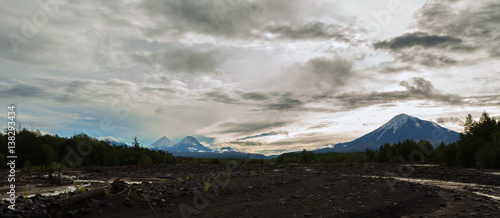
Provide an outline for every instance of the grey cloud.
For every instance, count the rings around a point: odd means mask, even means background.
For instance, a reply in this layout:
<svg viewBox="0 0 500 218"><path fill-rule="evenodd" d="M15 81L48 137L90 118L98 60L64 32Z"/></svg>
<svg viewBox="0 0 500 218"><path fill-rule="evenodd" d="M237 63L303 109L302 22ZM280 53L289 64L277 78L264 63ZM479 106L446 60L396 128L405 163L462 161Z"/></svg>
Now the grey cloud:
<svg viewBox="0 0 500 218"><path fill-rule="evenodd" d="M295 88L300 88L317 91L317 89L324 90L335 90L345 85L351 77L355 75L352 62L338 57L333 58L318 57L309 60L303 64L297 64L289 69L291 75L287 77L296 81L291 85Z"/></svg>
<svg viewBox="0 0 500 218"><path fill-rule="evenodd" d="M154 110L154 115L159 116L163 114L164 112L165 111L161 108L158 108Z"/></svg>
<svg viewBox="0 0 500 218"><path fill-rule="evenodd" d="M473 96L467 97L467 99L472 101L474 105L485 106L496 105L500 105L500 95L494 94L495 95L491 95Z"/></svg>
<svg viewBox="0 0 500 218"><path fill-rule="evenodd" d="M171 73L186 73L191 74L214 73L226 59L223 56L220 52L213 50L197 50L193 48L181 47L164 52L148 53L142 53L138 52L130 55L131 59L137 63L144 64L153 67L158 64Z"/></svg>
<svg viewBox="0 0 500 218"><path fill-rule="evenodd" d="M325 137L313 136L308 136L310 137L295 138L291 140L283 140L271 142L270 143L266 142L246 141L232 141L228 143L244 146L259 146L263 145L270 146L279 146L280 148L287 147L299 147L305 145L317 144L321 144L325 141Z"/></svg>
<svg viewBox="0 0 500 218"><path fill-rule="evenodd" d="M294 26L282 24L278 25L278 24L266 27L266 30L271 33L276 34L283 38L294 39L331 39L333 38L339 41L350 42L349 36L347 36L348 32L347 28L339 25L329 24L329 25L322 23L318 22L306 23L308 24Z"/></svg>
<svg viewBox="0 0 500 218"><path fill-rule="evenodd" d="M456 117L441 117L436 119L436 123L440 124L449 123L456 123L462 126L464 125L464 123L460 118Z"/></svg>
<svg viewBox="0 0 500 218"><path fill-rule="evenodd" d="M307 127L309 128L306 129L310 130L317 129L321 129L326 127L331 126L334 124L332 123L320 123L318 124Z"/></svg>
<svg viewBox="0 0 500 218"><path fill-rule="evenodd" d="M109 81L105 81L104 84L105 86L109 87L118 88L123 87L127 87L131 84L121 80L111 80Z"/></svg>
<svg viewBox="0 0 500 218"><path fill-rule="evenodd" d="M17 97L42 97L46 95L46 94L45 90L40 87L34 85L26 84L16 84L7 88L1 89L0 93L0 97L8 98Z"/></svg>
<svg viewBox="0 0 500 218"><path fill-rule="evenodd" d="M427 54L425 55L420 56L423 57L420 61L420 62L422 65L431 67L434 66L441 66L452 65L457 63L457 61L449 57L443 56L439 56Z"/></svg>
<svg viewBox="0 0 500 218"><path fill-rule="evenodd" d="M264 105L264 109L271 110L289 110L301 108L304 104L301 100L288 97L282 97L275 103L271 103Z"/></svg>
<svg viewBox="0 0 500 218"><path fill-rule="evenodd" d="M218 92L207 92L209 93L205 93L205 95L206 97L211 99L217 102L229 104L233 104L238 103L238 101L228 96L227 94Z"/></svg>
<svg viewBox="0 0 500 218"><path fill-rule="evenodd" d="M297 0L266 0L256 1L234 0L201 1L193 0L173 0L163 1L147 0L143 2L142 7L147 12L155 16L157 25L154 27L149 27L144 29L145 34L154 36L160 34L179 35L194 32L222 37L244 39L267 38L264 34L269 33L277 34L280 38L293 39L329 39L333 38L342 41L350 41L347 35L353 32L351 26L342 26L334 24L327 24L319 22L313 22L297 25L291 25L288 23L297 23L301 20L305 19L303 16L308 4L303 1Z"/></svg>
<svg viewBox="0 0 500 218"><path fill-rule="evenodd" d="M0 97L17 97L42 99L61 103L78 105L80 104L97 103L95 102L104 103L122 96L125 90L129 88L128 84L122 81L116 80L107 81L75 79L57 78L36 78L35 82L31 81L21 82L11 81L9 86L0 88Z"/></svg>
<svg viewBox="0 0 500 218"><path fill-rule="evenodd" d="M367 106L387 103L409 99L410 95L407 91L396 91L394 92L375 92L367 94L348 93L342 94L335 96L335 98L341 101L343 107L347 109L352 109Z"/></svg>
<svg viewBox="0 0 500 218"><path fill-rule="evenodd" d="M494 33L498 31L500 19L497 12L500 11L500 5L498 2L490 1L483 1L479 2L473 7L462 8L458 10L456 10L448 4L436 1L424 5L415 15L418 21L417 26L422 29L426 29L436 33L448 33L453 35L460 36L483 38L491 38Z"/></svg>
<svg viewBox="0 0 500 218"><path fill-rule="evenodd" d="M246 92L246 93L241 94L242 98L252 100L266 100L270 98L265 94L260 92Z"/></svg>
<svg viewBox="0 0 500 218"><path fill-rule="evenodd" d="M141 89L141 91L150 92L158 92L171 93L175 93L176 91L172 89L168 88L152 87L145 87Z"/></svg>
<svg viewBox="0 0 500 218"><path fill-rule="evenodd" d="M374 48L390 50L395 55L397 60L414 64L419 64L426 67L437 68L484 61L483 53L489 53L489 56L495 58L500 56L500 37L496 36L500 29L500 16L497 15L500 10L500 3L492 1L476 1L473 7L464 7L463 2L457 1L450 1L446 2L436 1L430 1L415 13L416 22L415 26L419 32L409 33L390 39L374 43Z"/></svg>
<svg viewBox="0 0 500 218"><path fill-rule="evenodd" d="M199 73L203 73L212 72L216 71L219 66L224 62L221 57L216 51L198 51L191 49L177 49L179 50L170 51L166 53L161 61L162 66L166 69L170 71L176 72Z"/></svg>
<svg viewBox="0 0 500 218"><path fill-rule="evenodd" d="M399 101L403 101L416 99L427 100L442 102L449 104L462 104L463 102L461 97L453 94L444 93L434 88L431 82L419 77L413 78L408 81L403 81L399 84L406 88L406 91L380 92L374 92L366 94L352 93L346 93L337 95L332 97L340 101L345 109L350 109L374 105L390 103Z"/></svg>
<svg viewBox="0 0 500 218"><path fill-rule="evenodd" d="M270 145L289 146L293 146L299 144L306 144L319 143L324 142L324 138L319 138L315 139L314 137L307 137L309 138L302 139L300 138L292 140L285 140L273 142L267 144ZM312 138L314 139L309 139Z"/></svg>
<svg viewBox="0 0 500 218"><path fill-rule="evenodd" d="M389 66L381 66L380 70L379 68L378 71L378 72L383 73L398 73L402 71L417 71L416 69L411 66L393 66L387 65Z"/></svg>
<svg viewBox="0 0 500 218"><path fill-rule="evenodd" d="M435 54L423 52L416 52L411 51L407 52L401 52L395 56L402 61L408 63L414 63L429 67L443 67L452 65L458 63L457 61L452 58L445 56L442 54Z"/></svg>
<svg viewBox="0 0 500 218"><path fill-rule="evenodd" d="M456 95L443 93L439 91L434 88L431 82L419 77L413 78L409 81L402 81L399 85L406 87L410 95L417 98L434 100L448 103L453 104L458 104L462 102L461 98Z"/></svg>
<svg viewBox="0 0 500 218"><path fill-rule="evenodd" d="M468 7L457 10L448 3L435 1L424 5L415 15L417 19L417 27L435 34L445 34L460 38L470 44L464 47L458 47L455 49L466 51L471 51L479 49L483 50L489 53L491 57L498 57L500 54L500 38L496 35L500 30L500 17L498 13L500 10L500 3L493 1L480 1L475 3L474 7Z"/></svg>
<svg viewBox="0 0 500 218"><path fill-rule="evenodd" d="M148 66L153 66L156 64L160 63L159 58L157 53L146 54L142 53L134 53L130 55L130 57L134 62L147 65Z"/></svg>
<svg viewBox="0 0 500 218"><path fill-rule="evenodd" d="M244 146L260 146L264 144L265 143L253 141L232 141L228 143L233 144Z"/></svg>
<svg viewBox="0 0 500 218"><path fill-rule="evenodd" d="M244 123L230 122L223 123L218 126L219 127L223 129L223 130L216 132L219 133L247 133L251 134L252 133L257 132L271 128L275 128L279 127L284 126L288 123L284 121L280 121L278 122L248 122Z"/></svg>
<svg viewBox="0 0 500 218"><path fill-rule="evenodd" d="M266 137L264 136L278 135L278 133L274 131L270 132L268 132L256 135L249 136L237 139L238 140L243 140L255 138Z"/></svg>
<svg viewBox="0 0 500 218"><path fill-rule="evenodd" d="M306 67L310 69L310 72L314 74L320 78L318 79L323 79L327 81L331 84L335 86L340 86L344 85L347 79L352 73L352 63L346 60L340 59L335 59L331 60L323 58L317 58L309 60L306 64Z"/></svg>
<svg viewBox="0 0 500 218"><path fill-rule="evenodd" d="M67 85L66 92L73 93L78 91L82 89L84 89L90 85L92 83L89 81L80 81L76 80L71 82Z"/></svg>
<svg viewBox="0 0 500 218"><path fill-rule="evenodd" d="M396 37L390 40L381 41L374 44L375 49L383 49L398 50L402 49L416 46L420 46L425 48L436 47L445 47L458 44L462 42L462 40L458 38L449 36L431 35L427 33L421 32L417 32L413 33L408 33L401 36Z"/></svg>
<svg viewBox="0 0 500 218"><path fill-rule="evenodd" d="M208 34L226 36L243 36L248 33L249 26L253 26L255 22L255 17L259 12L258 7L255 3L244 1L208 1L186 0L170 0L166 1L146 0L142 5L146 12L151 14L157 17L157 27L145 29L145 33L149 35L153 35L165 33L172 34L182 34L193 31Z"/></svg>

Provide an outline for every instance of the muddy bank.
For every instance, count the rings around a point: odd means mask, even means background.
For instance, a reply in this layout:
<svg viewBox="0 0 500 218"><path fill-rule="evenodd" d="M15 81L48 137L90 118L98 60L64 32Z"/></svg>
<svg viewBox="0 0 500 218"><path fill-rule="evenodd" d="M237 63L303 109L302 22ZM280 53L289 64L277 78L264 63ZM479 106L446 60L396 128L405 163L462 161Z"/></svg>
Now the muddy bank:
<svg viewBox="0 0 500 218"><path fill-rule="evenodd" d="M391 176L402 178L421 178L446 181L465 182L496 188L494 181L500 181L500 176L477 170L419 166L409 170L400 165L378 164L360 164L356 165L336 164L294 165L252 165L244 166L222 164L220 165L175 165L151 167L122 167L88 168L62 172L70 178L77 176L82 180L100 181L100 183L89 184L87 192L109 186L111 181L118 179L127 181L125 191L107 195L102 194L74 202L63 208L56 204L63 199L75 198L79 195L35 196L26 201L19 200L15 213L6 209L7 202L0 203L4 211L4 217L14 217L18 214L24 217L54 217L58 213L63 217L234 217L399 217L421 217L463 216L500 217L500 206L498 200L477 194L477 187L467 186L449 189L438 185L392 178ZM33 172L19 172L19 178L26 178L26 185L33 181ZM499 194L493 190L491 195L495 196Z"/></svg>

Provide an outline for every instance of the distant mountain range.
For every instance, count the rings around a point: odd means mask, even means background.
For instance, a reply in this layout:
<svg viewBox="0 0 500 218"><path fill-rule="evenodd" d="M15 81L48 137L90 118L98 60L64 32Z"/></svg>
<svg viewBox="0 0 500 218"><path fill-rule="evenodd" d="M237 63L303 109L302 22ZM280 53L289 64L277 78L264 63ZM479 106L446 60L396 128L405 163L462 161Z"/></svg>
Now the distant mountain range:
<svg viewBox="0 0 500 218"><path fill-rule="evenodd" d="M253 154L238 152L229 147L224 147L220 149L220 151L211 149L204 146L195 138L192 136L188 135L180 141L176 143L171 137L164 136L154 143L147 147L152 150L160 150L172 153L175 156L189 157L200 158L239 158L266 159L267 157L261 154Z"/></svg>
<svg viewBox="0 0 500 218"><path fill-rule="evenodd" d="M399 114L380 127L369 133L359 138L349 142L328 145L327 147L315 150L316 153L337 152L363 152L367 149L378 150L380 146L386 143L392 144L409 139L417 141L426 140L435 146L443 142L447 144L457 141L460 133L442 127L435 123L404 114ZM277 155L266 156L261 154L253 154L234 151L231 147L224 147L219 150L213 150L202 145L195 137L188 135L180 141L176 143L171 137L164 136L149 146L148 148L152 150L160 150L172 153L175 156L193 157L202 158L251 158L258 159L262 158L267 159L277 157ZM111 136L99 137L97 139L104 141L109 141L112 145L123 146L131 146Z"/></svg>
<svg viewBox="0 0 500 218"><path fill-rule="evenodd" d="M213 150L208 148L204 146L200 143L192 136L189 135L185 137L180 141L176 143L175 142L171 137L168 137L164 136L154 143L149 146L148 148L152 150L161 150L171 152L214 152Z"/></svg>
<svg viewBox="0 0 500 218"><path fill-rule="evenodd" d="M383 125L375 130L361 137L350 142L334 144L322 149L315 150L316 153L337 152L351 152L366 151L366 149L378 150L380 146L386 143L393 144L408 139L412 139L416 141L425 140L436 146L443 142L447 144L457 141L460 133L442 127L435 123L404 114L399 114Z"/></svg>
<svg viewBox="0 0 500 218"><path fill-rule="evenodd" d="M103 137L99 137L95 138L101 141L105 141L108 142L112 145L117 146L123 146L130 147L130 145L122 141L111 136L105 136Z"/></svg>
<svg viewBox="0 0 500 218"><path fill-rule="evenodd" d="M176 144L174 140L170 137L164 136L152 144L148 147L151 150L163 150L165 151L172 147Z"/></svg>

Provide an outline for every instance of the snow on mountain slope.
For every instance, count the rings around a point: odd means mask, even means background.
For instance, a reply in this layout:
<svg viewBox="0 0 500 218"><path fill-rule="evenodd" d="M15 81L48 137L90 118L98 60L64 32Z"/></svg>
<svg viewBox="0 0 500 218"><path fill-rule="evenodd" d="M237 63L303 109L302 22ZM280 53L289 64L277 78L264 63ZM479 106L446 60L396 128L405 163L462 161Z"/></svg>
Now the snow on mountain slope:
<svg viewBox="0 0 500 218"><path fill-rule="evenodd" d="M168 148L167 151L174 152L212 152L214 151L206 147L201 144L192 136L188 135L180 141L171 147Z"/></svg>
<svg viewBox="0 0 500 218"><path fill-rule="evenodd" d="M106 141L110 143L111 145L118 146L130 146L130 145L122 141L111 136L105 136L101 137L97 137L96 139L102 141Z"/></svg>
<svg viewBox="0 0 500 218"><path fill-rule="evenodd" d="M170 137L164 136L149 146L148 148L152 150L167 150L175 145L175 141Z"/></svg>
<svg viewBox="0 0 500 218"><path fill-rule="evenodd" d="M393 130L393 133L404 126L408 121L408 119L417 123L418 125L418 119L414 117L409 116L405 114L399 114L383 125L384 126L379 127L379 129L389 130Z"/></svg>
<svg viewBox="0 0 500 218"><path fill-rule="evenodd" d="M375 130L359 138L347 143L341 143L321 149L316 150L317 153L340 151L344 152L357 151L365 151L367 148L372 149L378 149L382 144L389 143L396 143L408 139L412 139L418 141L423 140L427 140L435 146L442 142L446 143L446 144L454 142L458 139L459 133L440 126L432 122L423 120L404 114L399 114L383 125Z"/></svg>

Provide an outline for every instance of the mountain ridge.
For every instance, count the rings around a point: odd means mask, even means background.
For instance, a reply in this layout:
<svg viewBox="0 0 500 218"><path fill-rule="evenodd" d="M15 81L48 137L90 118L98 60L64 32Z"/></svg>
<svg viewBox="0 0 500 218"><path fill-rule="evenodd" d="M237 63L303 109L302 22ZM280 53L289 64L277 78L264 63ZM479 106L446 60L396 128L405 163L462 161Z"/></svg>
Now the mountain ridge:
<svg viewBox="0 0 500 218"><path fill-rule="evenodd" d="M212 152L213 154L213 150L204 146L200 143L199 143L197 139L190 135L189 135L185 137L180 141L176 143L170 148L167 150L174 152Z"/></svg>
<svg viewBox="0 0 500 218"><path fill-rule="evenodd" d="M343 143L339 143L332 146L314 150L316 153L337 152L355 152L364 151L367 149L377 150L382 145L386 143L393 144L408 139L412 139L417 141L426 140L430 142L434 146L436 146L443 141L446 145L453 142L458 141L459 133L440 126L434 122L423 120L403 113L398 115L397 115L383 125L376 129L352 141Z"/></svg>
<svg viewBox="0 0 500 218"><path fill-rule="evenodd" d="M122 141L118 139L111 136L104 136L102 137L96 137L97 140L108 142L112 145L117 146L121 146L130 147L130 145L129 144Z"/></svg>
<svg viewBox="0 0 500 218"><path fill-rule="evenodd" d="M172 147L176 144L175 140L173 140L173 138L169 136L164 136L158 140L157 141L153 143L149 146L147 147L151 150L165 150Z"/></svg>

